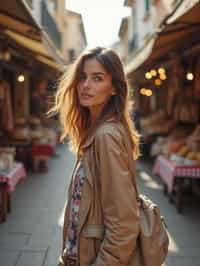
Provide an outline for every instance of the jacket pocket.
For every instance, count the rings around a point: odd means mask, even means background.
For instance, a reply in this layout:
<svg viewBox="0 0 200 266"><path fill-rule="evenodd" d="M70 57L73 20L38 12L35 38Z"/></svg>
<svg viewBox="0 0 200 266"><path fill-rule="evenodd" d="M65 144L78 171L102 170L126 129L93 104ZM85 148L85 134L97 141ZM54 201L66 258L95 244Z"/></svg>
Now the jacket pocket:
<svg viewBox="0 0 200 266"><path fill-rule="evenodd" d="M104 232L105 230L104 225L101 225L91 224L89 225L88 225L84 228L83 233L82 235L89 240L90 239L93 243L94 251L96 257L98 253L100 248L101 243L104 237Z"/></svg>
<svg viewBox="0 0 200 266"><path fill-rule="evenodd" d="M83 265L91 265L91 264L95 259L99 251L101 243L104 237L104 226L102 225L97 225L89 224L91 225L86 225L81 233L80 238L80 257L82 258L81 261L84 261Z"/></svg>
<svg viewBox="0 0 200 266"><path fill-rule="evenodd" d="M102 240L104 236L104 230L105 232L104 225L89 224L91 225L87 225L83 230L82 235L83 236L87 238L95 238L100 239Z"/></svg>

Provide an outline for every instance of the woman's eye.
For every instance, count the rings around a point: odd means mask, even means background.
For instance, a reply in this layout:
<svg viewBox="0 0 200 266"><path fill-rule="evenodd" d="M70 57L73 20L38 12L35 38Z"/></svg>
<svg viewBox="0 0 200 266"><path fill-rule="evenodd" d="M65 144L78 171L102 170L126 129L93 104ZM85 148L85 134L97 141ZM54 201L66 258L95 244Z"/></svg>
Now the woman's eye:
<svg viewBox="0 0 200 266"><path fill-rule="evenodd" d="M94 79L96 81L101 81L103 79L101 77L97 76L95 76Z"/></svg>

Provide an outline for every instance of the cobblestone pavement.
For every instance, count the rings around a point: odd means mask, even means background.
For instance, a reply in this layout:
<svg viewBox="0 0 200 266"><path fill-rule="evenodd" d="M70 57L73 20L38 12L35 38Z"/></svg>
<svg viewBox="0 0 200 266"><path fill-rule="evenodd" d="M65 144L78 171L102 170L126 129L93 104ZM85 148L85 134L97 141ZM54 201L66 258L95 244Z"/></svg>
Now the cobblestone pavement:
<svg viewBox="0 0 200 266"><path fill-rule="evenodd" d="M57 257L61 248L61 226L63 222L63 213L68 177L71 171L74 160L74 158L68 151L66 146L58 147L58 152L59 156L54 157L49 164L49 171L46 173L29 173L25 182L17 186L16 190L12 195L12 211L8 216L8 220L4 223L0 224L0 266L56 266ZM153 178L145 164L140 162L138 165L138 182L141 191L151 197L154 201L158 203L166 220L170 235L170 250L168 258L166 262L166 266L200 266L200 216L198 207L186 207L183 214L177 214L174 206L169 204L167 198L163 196L162 190L162 186L157 178Z"/></svg>

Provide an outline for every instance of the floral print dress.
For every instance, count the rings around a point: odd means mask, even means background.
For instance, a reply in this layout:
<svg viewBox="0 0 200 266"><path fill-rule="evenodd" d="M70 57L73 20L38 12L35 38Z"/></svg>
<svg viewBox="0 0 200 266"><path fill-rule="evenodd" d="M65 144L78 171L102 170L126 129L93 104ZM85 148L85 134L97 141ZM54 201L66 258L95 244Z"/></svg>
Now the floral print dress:
<svg viewBox="0 0 200 266"><path fill-rule="evenodd" d="M81 159L78 164L75 172L73 178L73 186L72 197L70 205L69 225L68 229L68 233L66 243L66 253L68 258L75 260L77 259L77 233L78 217L79 209L81 198L82 187L85 179L85 175Z"/></svg>

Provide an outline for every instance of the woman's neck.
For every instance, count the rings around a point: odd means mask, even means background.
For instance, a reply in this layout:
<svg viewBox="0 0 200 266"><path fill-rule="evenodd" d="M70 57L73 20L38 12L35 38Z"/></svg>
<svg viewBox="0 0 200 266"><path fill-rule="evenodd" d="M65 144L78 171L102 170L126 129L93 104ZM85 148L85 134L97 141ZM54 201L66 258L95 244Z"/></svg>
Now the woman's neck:
<svg viewBox="0 0 200 266"><path fill-rule="evenodd" d="M94 124L98 118L99 118L103 108L103 106L101 105L97 106L94 107L89 109L90 113L90 115L91 123Z"/></svg>

